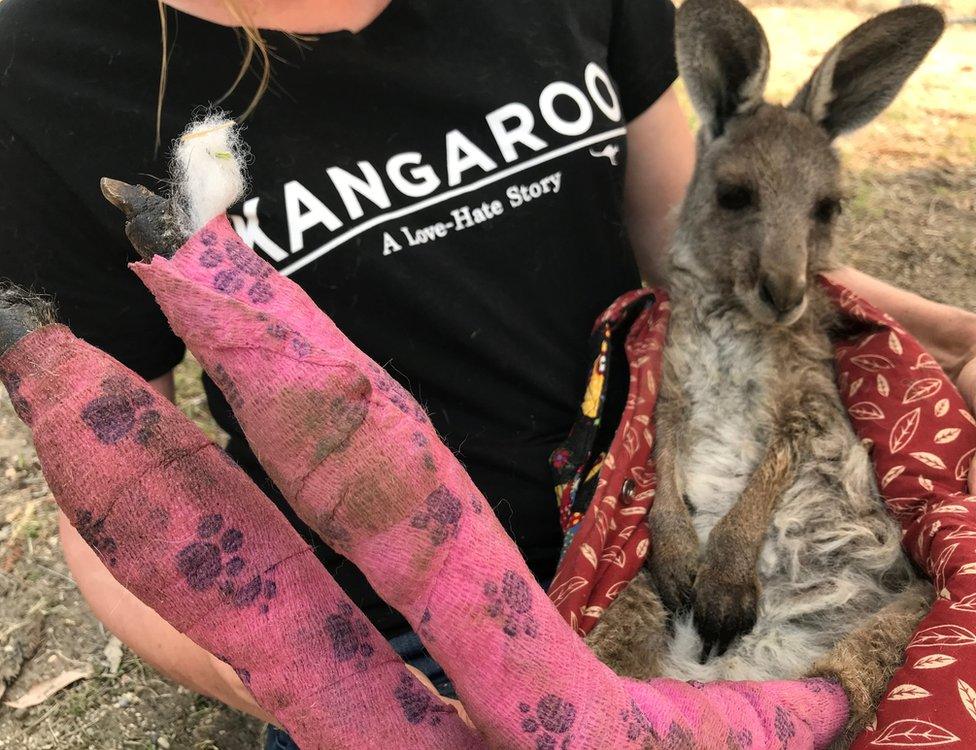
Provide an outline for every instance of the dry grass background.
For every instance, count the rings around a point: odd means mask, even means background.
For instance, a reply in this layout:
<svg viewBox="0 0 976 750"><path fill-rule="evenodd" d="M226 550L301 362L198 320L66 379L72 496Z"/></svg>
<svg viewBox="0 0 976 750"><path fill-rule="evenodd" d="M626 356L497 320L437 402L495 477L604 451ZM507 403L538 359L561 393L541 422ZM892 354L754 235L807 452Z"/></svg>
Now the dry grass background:
<svg viewBox="0 0 976 750"><path fill-rule="evenodd" d="M91 667L93 674L34 708L18 711L0 706L0 750L165 748L242 750L257 747L261 729L252 721L174 686L126 651L115 674L103 652L110 638L88 612L67 573L57 541L54 508L26 432L5 401L0 401L0 692L6 678L10 683L5 699L16 699L37 682L72 669ZM842 220L840 242L846 257L860 268L942 301L973 308L976 295L976 23L955 23L894 105L879 121L840 144L849 168L849 197ZM868 14L896 4L855 0L788 0L776 2L750 1L767 30L773 47L772 98L788 99L829 46ZM179 403L189 415L206 424L208 418L192 361L178 371ZM940 4L951 18L976 20L976 0L957 0Z"/></svg>

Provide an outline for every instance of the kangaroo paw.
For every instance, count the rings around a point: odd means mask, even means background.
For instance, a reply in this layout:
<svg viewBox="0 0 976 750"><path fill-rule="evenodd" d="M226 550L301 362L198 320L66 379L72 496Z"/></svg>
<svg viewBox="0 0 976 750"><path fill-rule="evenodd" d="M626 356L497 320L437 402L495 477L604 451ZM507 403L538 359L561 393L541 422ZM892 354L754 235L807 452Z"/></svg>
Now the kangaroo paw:
<svg viewBox="0 0 976 750"><path fill-rule="evenodd" d="M667 614L655 592L647 569L641 569L627 587L620 593L584 640L597 657L618 675L640 680L646 680L658 675L658 659L666 649L667 641L666 626Z"/></svg>
<svg viewBox="0 0 976 750"><path fill-rule="evenodd" d="M714 648L719 656L723 655L735 638L751 631L756 622L760 587L754 572L751 577L738 579L729 575L730 569L717 569L705 564L698 572L694 587L694 626L704 642L700 660L703 665L710 657Z"/></svg>
<svg viewBox="0 0 976 750"><path fill-rule="evenodd" d="M150 260L157 254L169 259L186 240L186 236L179 228L171 201L154 193L141 185L133 185L103 176L100 185L104 197L125 215L125 233L137 253L145 260Z"/></svg>
<svg viewBox="0 0 976 750"><path fill-rule="evenodd" d="M0 354L4 353L18 341L29 333L41 327L56 322L54 308L51 302L9 283L0 283Z"/></svg>
<svg viewBox="0 0 976 750"><path fill-rule="evenodd" d="M667 610L673 614L680 614L689 608L693 599L693 587L699 563L699 542L690 521L677 514L665 513L656 514L652 513L650 520L652 539L649 567L656 591Z"/></svg>

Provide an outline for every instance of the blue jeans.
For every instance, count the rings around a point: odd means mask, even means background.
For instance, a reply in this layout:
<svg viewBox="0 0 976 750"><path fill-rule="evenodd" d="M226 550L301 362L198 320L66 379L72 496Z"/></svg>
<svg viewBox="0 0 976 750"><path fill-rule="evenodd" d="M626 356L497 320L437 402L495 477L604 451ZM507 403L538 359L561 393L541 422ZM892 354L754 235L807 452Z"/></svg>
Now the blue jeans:
<svg viewBox="0 0 976 750"><path fill-rule="evenodd" d="M442 668L430 656L415 633L409 632L389 640L390 644L396 652L405 662L424 674L431 682L441 695L450 698L457 698L452 684L445 674ZM300 750L287 733L273 726L269 726L266 741L265 750Z"/></svg>

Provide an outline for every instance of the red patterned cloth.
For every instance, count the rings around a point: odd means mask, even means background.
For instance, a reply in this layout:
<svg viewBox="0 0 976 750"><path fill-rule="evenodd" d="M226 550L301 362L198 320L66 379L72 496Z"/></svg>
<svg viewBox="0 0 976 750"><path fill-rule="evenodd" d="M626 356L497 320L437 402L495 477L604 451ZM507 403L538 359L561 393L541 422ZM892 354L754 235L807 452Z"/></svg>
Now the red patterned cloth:
<svg viewBox="0 0 976 750"><path fill-rule="evenodd" d="M966 471L976 452L976 422L958 391L924 348L891 318L839 285L821 280L827 295L845 312L868 329L837 346L835 353L839 389L856 434L869 446L883 498L903 528L905 549L934 582L939 597L908 645L905 664L894 677L878 709L877 720L855 740L854 750L883 747L941 747L976 748L976 514L976 496L967 494ZM654 300L634 320L625 340L630 386L624 414L600 468L592 500L584 512L577 508L576 530L549 592L561 614L582 635L590 631L600 615L645 561L650 542L645 519L654 494L653 414L669 307L664 292L644 290L623 296L597 322L597 328L620 318L624 310L642 301ZM562 487L561 505L572 502L573 483Z"/></svg>
<svg viewBox="0 0 976 750"><path fill-rule="evenodd" d="M570 541L549 591L550 597L566 620L583 636L593 627L606 608L642 566L647 556L650 536L645 519L654 495L655 477L652 454L653 436L652 419L670 307L666 293L660 290L638 290L621 296L598 320L593 331L604 330L604 340L609 339L609 331L637 305L644 305L628 331L624 345L629 369L629 390L620 425L600 466L596 486L586 512L573 511L574 497L582 481L590 472L585 459L577 460L573 479L557 486L564 529ZM601 347L587 387L587 395L581 408L583 425L592 417L594 407L586 402L595 398L595 391L604 391L606 347Z"/></svg>

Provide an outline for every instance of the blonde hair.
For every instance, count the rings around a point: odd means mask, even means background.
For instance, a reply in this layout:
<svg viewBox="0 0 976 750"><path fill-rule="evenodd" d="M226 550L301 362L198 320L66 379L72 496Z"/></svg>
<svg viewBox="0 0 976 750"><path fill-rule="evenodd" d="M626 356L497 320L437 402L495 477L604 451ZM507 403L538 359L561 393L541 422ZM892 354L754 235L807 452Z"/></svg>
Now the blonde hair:
<svg viewBox="0 0 976 750"><path fill-rule="evenodd" d="M242 7L239 0L222 0L225 7L231 14L237 23L239 32L243 34L245 41L245 52L238 74L228 89L215 103L219 103L225 99L236 89L251 66L256 54L260 61L260 74L259 83L254 95L245 110L237 116L238 120L246 119L253 111L269 87L271 71L269 46L252 20L249 13ZM160 20L162 53L155 124L155 144L157 151L160 146L163 104L166 89L169 58L168 27L164 0L157 0Z"/></svg>

